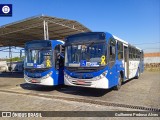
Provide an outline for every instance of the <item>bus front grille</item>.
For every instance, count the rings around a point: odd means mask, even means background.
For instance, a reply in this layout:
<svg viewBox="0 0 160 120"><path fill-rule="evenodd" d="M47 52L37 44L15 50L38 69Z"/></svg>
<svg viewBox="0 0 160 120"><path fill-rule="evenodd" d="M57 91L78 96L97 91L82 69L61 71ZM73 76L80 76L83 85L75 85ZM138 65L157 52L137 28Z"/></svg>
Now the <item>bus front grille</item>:
<svg viewBox="0 0 160 120"><path fill-rule="evenodd" d="M76 85L87 86L91 86L91 82L88 81L78 82L78 80L72 80L72 84Z"/></svg>

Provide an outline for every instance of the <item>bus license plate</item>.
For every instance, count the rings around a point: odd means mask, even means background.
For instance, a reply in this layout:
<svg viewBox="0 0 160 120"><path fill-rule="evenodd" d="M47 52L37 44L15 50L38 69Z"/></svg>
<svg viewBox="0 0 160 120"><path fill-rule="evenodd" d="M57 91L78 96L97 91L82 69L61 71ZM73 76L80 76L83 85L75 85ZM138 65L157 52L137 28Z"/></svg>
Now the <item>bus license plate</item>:
<svg viewBox="0 0 160 120"><path fill-rule="evenodd" d="M80 84L85 84L85 81L81 80L77 80L77 82L75 83Z"/></svg>
<svg viewBox="0 0 160 120"><path fill-rule="evenodd" d="M33 83L37 83L39 81L32 79L31 82Z"/></svg>

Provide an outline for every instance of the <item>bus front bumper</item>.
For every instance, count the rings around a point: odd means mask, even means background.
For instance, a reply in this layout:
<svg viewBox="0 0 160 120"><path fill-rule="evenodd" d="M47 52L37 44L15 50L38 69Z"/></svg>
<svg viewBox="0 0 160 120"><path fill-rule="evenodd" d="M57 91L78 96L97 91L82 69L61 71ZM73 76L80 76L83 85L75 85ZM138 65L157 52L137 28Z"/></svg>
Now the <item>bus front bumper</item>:
<svg viewBox="0 0 160 120"><path fill-rule="evenodd" d="M95 77L91 79L83 79L73 78L69 76L64 76L64 81L65 85L74 86L78 86L91 88L95 88L108 89L109 88L108 85L108 79L105 77L100 77L98 80L97 77Z"/></svg>
<svg viewBox="0 0 160 120"><path fill-rule="evenodd" d="M25 75L24 74L24 78L26 82L26 83L35 84L41 85L52 86L54 85L54 79L50 76L46 78L32 78Z"/></svg>

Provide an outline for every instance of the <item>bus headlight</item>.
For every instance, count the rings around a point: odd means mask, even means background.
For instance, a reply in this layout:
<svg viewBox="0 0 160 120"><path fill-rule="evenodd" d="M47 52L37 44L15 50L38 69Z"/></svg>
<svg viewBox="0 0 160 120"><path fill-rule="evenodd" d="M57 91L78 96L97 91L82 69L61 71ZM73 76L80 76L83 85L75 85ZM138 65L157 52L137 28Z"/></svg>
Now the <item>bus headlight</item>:
<svg viewBox="0 0 160 120"><path fill-rule="evenodd" d="M101 74L105 77L106 77L106 76L108 72L108 70L107 70Z"/></svg>
<svg viewBox="0 0 160 120"><path fill-rule="evenodd" d="M28 76L24 74L24 78L27 78Z"/></svg>
<svg viewBox="0 0 160 120"><path fill-rule="evenodd" d="M30 78L28 76L24 74L24 78Z"/></svg>
<svg viewBox="0 0 160 120"><path fill-rule="evenodd" d="M29 81L33 78L31 78L24 74L24 79L28 81Z"/></svg>
<svg viewBox="0 0 160 120"><path fill-rule="evenodd" d="M53 72L52 71L50 72L46 75L41 78L44 79L45 79L51 76Z"/></svg>
<svg viewBox="0 0 160 120"><path fill-rule="evenodd" d="M47 75L51 76L53 72L52 71Z"/></svg>
<svg viewBox="0 0 160 120"><path fill-rule="evenodd" d="M104 72L100 75L96 77L96 80L99 80L105 77L106 77L106 76L108 72L108 70Z"/></svg>
<svg viewBox="0 0 160 120"><path fill-rule="evenodd" d="M96 79L97 80L101 79L101 75L99 76L97 76Z"/></svg>
<svg viewBox="0 0 160 120"><path fill-rule="evenodd" d="M67 78L70 78L70 76L64 72L64 76Z"/></svg>

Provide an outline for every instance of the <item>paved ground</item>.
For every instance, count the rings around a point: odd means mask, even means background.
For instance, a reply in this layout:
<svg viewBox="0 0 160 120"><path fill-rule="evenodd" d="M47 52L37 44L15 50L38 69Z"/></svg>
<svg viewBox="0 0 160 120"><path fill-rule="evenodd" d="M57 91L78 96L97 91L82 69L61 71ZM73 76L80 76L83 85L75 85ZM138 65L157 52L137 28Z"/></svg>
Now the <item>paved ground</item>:
<svg viewBox="0 0 160 120"><path fill-rule="evenodd" d="M49 98L48 98L33 96L19 95L17 94L0 92L0 102L1 106L0 111L125 111L133 111L132 109L109 107L110 106L95 105L87 103L75 102L69 102L64 100L60 100ZM138 118L124 117L126 118L120 117L115 117L113 118L115 119L119 119L126 120L131 119L136 120L134 119L140 120L145 119L146 120L154 119L159 120L159 118L157 117L152 117L148 118L144 117ZM98 117L100 118L94 117L89 117L81 118L83 117L73 118L75 119L80 119L85 120L83 119L95 120L99 119L100 120L106 119L105 117ZM53 118L58 120L61 119L69 120L72 118L68 117L55 117ZM110 120L114 119L110 117L109 117L106 118ZM23 118L15 118L20 120ZM93 113L98 115L100 115L97 113ZM50 119L52 118L48 118L46 119ZM44 119L45 118L41 119L44 120ZM39 117L38 120L40 119ZM26 119L28 119L27 117ZM35 120L35 118L33 119Z"/></svg>
<svg viewBox="0 0 160 120"><path fill-rule="evenodd" d="M123 85L119 91L115 91L111 89L109 90L93 89L89 88L73 87L65 87L67 86L59 87L51 87L32 85L24 83L23 76L22 74L13 73L13 74L9 73L5 74L0 74L0 99L1 111L6 110L32 110L39 111L37 110L62 111L101 111L99 110L106 111L108 110L113 111L124 111L122 110L129 111L134 111L138 109L134 109L123 107L115 107L102 104L104 102L114 103L126 105L140 106L149 107L160 108L160 73L156 72L144 72L139 79L134 79L127 82L123 84ZM102 103L100 104L95 104L97 103Z"/></svg>

